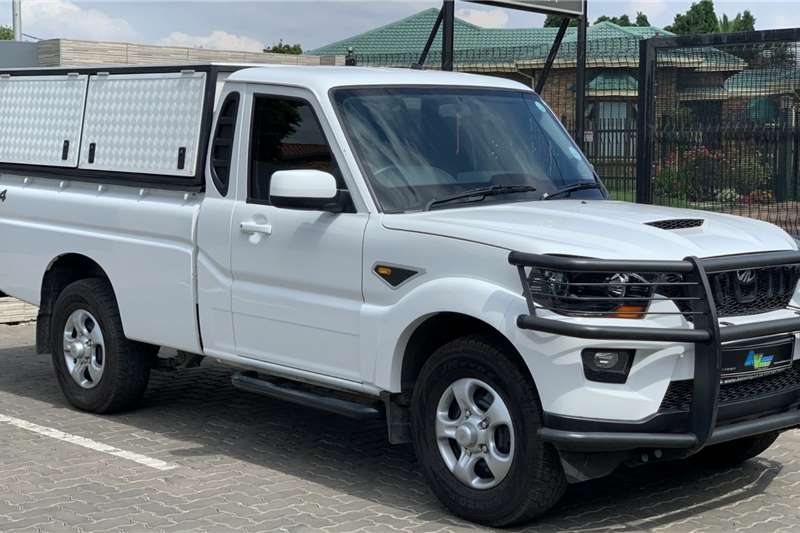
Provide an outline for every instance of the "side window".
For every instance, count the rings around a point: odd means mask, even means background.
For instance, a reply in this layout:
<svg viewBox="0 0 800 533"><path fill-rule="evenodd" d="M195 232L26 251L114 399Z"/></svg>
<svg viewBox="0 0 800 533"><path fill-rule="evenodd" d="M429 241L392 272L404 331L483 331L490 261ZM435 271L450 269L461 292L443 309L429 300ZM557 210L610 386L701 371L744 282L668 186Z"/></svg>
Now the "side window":
<svg viewBox="0 0 800 533"><path fill-rule="evenodd" d="M286 97L260 96L256 95L254 103L250 153L250 172L248 201L259 203L268 203L270 180L274 172L285 170L312 169L330 173L336 177L339 189L346 189L340 172L313 108L309 103L301 99Z"/></svg>
<svg viewBox="0 0 800 533"><path fill-rule="evenodd" d="M211 170L212 178L218 190L222 196L226 196L229 188L230 170L235 129L240 97L237 91L227 96L221 108L216 127L211 152Z"/></svg>

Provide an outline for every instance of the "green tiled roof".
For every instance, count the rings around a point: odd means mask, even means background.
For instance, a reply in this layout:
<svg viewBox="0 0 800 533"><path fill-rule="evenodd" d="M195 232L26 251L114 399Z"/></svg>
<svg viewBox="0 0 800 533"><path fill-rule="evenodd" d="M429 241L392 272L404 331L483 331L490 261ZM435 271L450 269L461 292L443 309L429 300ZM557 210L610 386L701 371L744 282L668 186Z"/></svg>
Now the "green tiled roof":
<svg viewBox="0 0 800 533"><path fill-rule="evenodd" d="M587 85L588 94L611 93L617 94L628 93L638 94L638 81L632 76L623 72L602 72L593 78Z"/></svg>
<svg viewBox="0 0 800 533"><path fill-rule="evenodd" d="M414 54L419 54L424 47L438 15L438 9L431 8L390 24L372 30L316 49L308 53L318 55L345 55L351 47L358 56ZM483 28L456 18L455 25L454 50L481 50L499 48L529 48L542 50L536 53L546 55L557 33L558 28ZM669 32L655 27L622 27L607 21L589 27L587 35L589 42L606 39L629 40L637 44L639 40L658 35L673 35ZM577 29L573 27L569 28L563 43L575 43L577 39ZM441 49L441 32L439 32L432 47L434 51Z"/></svg>
<svg viewBox="0 0 800 533"><path fill-rule="evenodd" d="M770 68L747 70L733 76L726 81L724 87L728 94L732 96L751 96L775 94L786 94L795 93L800 87L800 75L796 67Z"/></svg>

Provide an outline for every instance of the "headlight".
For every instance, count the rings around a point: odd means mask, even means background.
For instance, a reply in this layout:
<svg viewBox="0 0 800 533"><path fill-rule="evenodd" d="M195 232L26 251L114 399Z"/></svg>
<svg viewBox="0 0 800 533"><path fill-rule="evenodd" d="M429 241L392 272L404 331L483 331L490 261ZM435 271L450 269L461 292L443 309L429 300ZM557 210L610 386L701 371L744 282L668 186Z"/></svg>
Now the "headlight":
<svg viewBox="0 0 800 533"><path fill-rule="evenodd" d="M528 279L533 300L544 308L569 316L590 316L635 319L642 318L646 315L660 278L660 274L642 274L627 272L612 273L555 271L533 268Z"/></svg>

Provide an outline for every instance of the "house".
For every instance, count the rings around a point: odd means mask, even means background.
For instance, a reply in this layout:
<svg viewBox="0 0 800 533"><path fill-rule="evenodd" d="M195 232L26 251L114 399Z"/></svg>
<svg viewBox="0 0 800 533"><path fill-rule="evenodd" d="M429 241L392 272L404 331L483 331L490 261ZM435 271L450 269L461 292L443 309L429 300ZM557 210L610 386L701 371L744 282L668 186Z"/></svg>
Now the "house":
<svg viewBox="0 0 800 533"><path fill-rule="evenodd" d="M588 27L587 36L586 136L584 146L586 152L608 185L618 180L623 188L630 188L635 172L636 142L636 123L638 108L640 42L645 39L674 34L656 27L622 27L610 22L602 22ZM708 120L722 117L721 103L727 96L725 85L727 80L744 69L747 63L741 58L717 49L707 47L666 53L658 59L656 120L658 124L679 118L676 114L695 111ZM558 28L484 28L456 18L454 29L455 70L511 78L533 87L540 76L557 33ZM406 67L416 64L438 16L438 9L433 8L375 29L310 51L312 55L351 55L359 65ZM569 130L574 128L577 45L577 29L569 27L541 95ZM441 31L432 46L424 68L438 68L441 58Z"/></svg>
<svg viewBox="0 0 800 533"><path fill-rule="evenodd" d="M656 27L621 27L610 22L602 22L589 27L587 34L587 120L635 120L638 87L639 40L659 35L673 35ZM557 33L558 28L484 28L455 18L455 68L461 71L487 74L515 79L532 87L541 72ZM359 65L408 66L417 62L438 15L438 10L433 8L367 32L309 51L315 55L345 55L351 50ZM574 107L577 28L569 28L542 95L560 118L569 126L574 122ZM426 63L426 68L436 68L441 58L441 35L437 35Z"/></svg>

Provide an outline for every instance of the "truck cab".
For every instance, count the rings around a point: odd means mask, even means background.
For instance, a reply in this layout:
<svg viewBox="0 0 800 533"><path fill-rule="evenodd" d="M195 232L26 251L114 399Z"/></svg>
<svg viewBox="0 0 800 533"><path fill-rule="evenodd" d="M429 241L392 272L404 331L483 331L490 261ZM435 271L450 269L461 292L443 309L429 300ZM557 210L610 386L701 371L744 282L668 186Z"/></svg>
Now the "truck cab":
<svg viewBox="0 0 800 533"><path fill-rule="evenodd" d="M779 228L763 222L726 215L613 201L591 166L539 95L517 82L474 75L394 69L198 65L173 67L61 71L11 71L0 77L0 229L0 291L40 306L36 340L41 353L51 353L61 389L76 408L100 414L133 408L144 393L151 370L164 364L159 348L179 350L174 364L196 364L204 358L234 367L233 386L355 418L384 417L391 442L411 442L433 491L454 513L485 525L504 526L530 521L555 505L568 484L605 475L618 466L697 457L736 463L762 453L783 431L800 426L799 313L800 253L794 240Z"/></svg>

